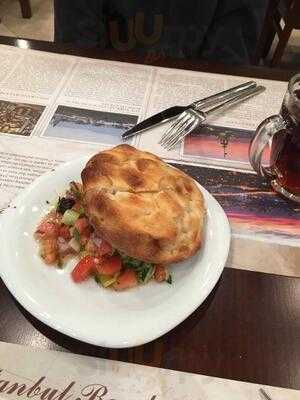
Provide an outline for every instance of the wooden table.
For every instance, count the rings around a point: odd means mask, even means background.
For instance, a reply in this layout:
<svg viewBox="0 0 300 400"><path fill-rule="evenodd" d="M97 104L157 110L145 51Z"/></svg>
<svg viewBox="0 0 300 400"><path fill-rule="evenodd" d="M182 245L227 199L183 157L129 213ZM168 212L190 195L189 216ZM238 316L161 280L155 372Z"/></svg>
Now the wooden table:
<svg viewBox="0 0 300 400"><path fill-rule="evenodd" d="M202 306L192 315L174 330L152 343L136 348L124 350L113 350L100 348L73 340L49 328L28 314L13 298L0 279L0 340L8 342L48 349L66 351L178 370L289 388L300 389L300 279L246 271L226 267L217 286ZM281 80L288 80L294 72L274 70L257 67L233 67L190 60L173 60L168 59L151 64L170 67ZM133 54L98 51L94 49L74 49L45 42L27 41L25 47L52 52L131 62L144 63L142 59ZM12 38L0 37L0 43L24 47L24 41Z"/></svg>

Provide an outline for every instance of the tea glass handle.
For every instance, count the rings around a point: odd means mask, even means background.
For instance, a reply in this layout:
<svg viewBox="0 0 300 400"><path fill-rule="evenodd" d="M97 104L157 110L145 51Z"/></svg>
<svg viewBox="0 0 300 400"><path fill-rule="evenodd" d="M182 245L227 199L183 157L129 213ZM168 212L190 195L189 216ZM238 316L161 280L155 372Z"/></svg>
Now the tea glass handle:
<svg viewBox="0 0 300 400"><path fill-rule="evenodd" d="M250 163L253 168L259 175L264 176L272 176L270 168L262 166L262 158L263 152L266 146L277 132L285 128L285 123L283 118L279 115L275 115L268 118L261 123L258 127L252 140L250 144L249 151L249 157Z"/></svg>

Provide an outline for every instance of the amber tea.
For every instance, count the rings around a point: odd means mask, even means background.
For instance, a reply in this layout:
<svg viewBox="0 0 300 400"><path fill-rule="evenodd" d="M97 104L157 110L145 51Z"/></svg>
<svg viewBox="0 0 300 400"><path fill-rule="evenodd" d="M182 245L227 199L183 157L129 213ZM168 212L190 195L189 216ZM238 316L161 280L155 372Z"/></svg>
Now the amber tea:
<svg viewBox="0 0 300 400"><path fill-rule="evenodd" d="M265 120L258 128L250 146L250 162L253 167L259 174L272 177L272 185L274 189L289 198L296 201L300 201L300 74L293 77L289 83L288 90L284 98L280 113ZM271 145L270 168L265 168L261 163L261 159L264 148L270 141L270 137L272 138Z"/></svg>

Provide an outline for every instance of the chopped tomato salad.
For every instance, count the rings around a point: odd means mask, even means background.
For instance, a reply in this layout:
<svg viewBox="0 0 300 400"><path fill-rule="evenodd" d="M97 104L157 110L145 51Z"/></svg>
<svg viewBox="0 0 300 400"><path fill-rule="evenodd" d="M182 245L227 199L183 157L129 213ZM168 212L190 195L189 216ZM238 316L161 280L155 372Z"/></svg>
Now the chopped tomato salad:
<svg viewBox="0 0 300 400"><path fill-rule="evenodd" d="M82 192L82 184L72 181L69 188L63 197L59 198L55 208L49 212L36 228L35 237L39 243L40 255L46 264L53 265L62 269L70 258L77 258L77 263L71 273L72 280L76 283L80 283L92 278L101 286L119 291L131 288L141 284L145 284L151 281L172 283L172 279L165 265L156 265L138 260L123 254L112 247L109 243L97 236L85 213Z"/></svg>

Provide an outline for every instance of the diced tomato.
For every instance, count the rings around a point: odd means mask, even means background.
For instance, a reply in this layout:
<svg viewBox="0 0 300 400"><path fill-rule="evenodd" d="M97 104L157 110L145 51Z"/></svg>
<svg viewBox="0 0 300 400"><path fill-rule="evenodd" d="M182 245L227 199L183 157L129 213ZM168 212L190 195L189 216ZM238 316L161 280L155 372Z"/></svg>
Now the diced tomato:
<svg viewBox="0 0 300 400"><path fill-rule="evenodd" d="M88 278L95 270L96 266L99 261L97 258L90 256L86 256L80 260L73 270L71 274L74 281L74 282L78 283L82 282Z"/></svg>
<svg viewBox="0 0 300 400"><path fill-rule="evenodd" d="M111 245L107 242L103 240L102 240L99 246L98 247L98 253L100 257L107 254L112 253L113 249Z"/></svg>
<svg viewBox="0 0 300 400"><path fill-rule="evenodd" d="M136 274L133 269L127 269L118 277L116 282L113 286L115 290L121 290L128 289L134 287L138 285L138 282Z"/></svg>
<svg viewBox="0 0 300 400"><path fill-rule="evenodd" d="M81 235L84 231L86 231L86 228L89 228L89 223L87 218L83 217L84 218L79 218L75 223L75 227Z"/></svg>
<svg viewBox="0 0 300 400"><path fill-rule="evenodd" d="M44 238L49 237L57 237L58 235L59 230L59 226L56 222L52 221L43 221L38 227L36 231L37 234Z"/></svg>
<svg viewBox="0 0 300 400"><path fill-rule="evenodd" d="M162 282L166 280L167 276L167 271L165 266L161 265L157 265L155 266L154 279L158 282Z"/></svg>
<svg viewBox="0 0 300 400"><path fill-rule="evenodd" d="M58 236L62 237L63 238L67 241L69 241L71 239L71 235L69 227L63 224L59 227L59 231Z"/></svg>
<svg viewBox="0 0 300 400"><path fill-rule="evenodd" d="M56 262L58 258L58 246L56 238L52 237L50 238L44 238L41 243L41 255L44 260L46 264L52 264Z"/></svg>
<svg viewBox="0 0 300 400"><path fill-rule="evenodd" d="M82 209L82 205L79 201L75 201L77 202L73 205L72 209L75 211L80 212Z"/></svg>
<svg viewBox="0 0 300 400"><path fill-rule="evenodd" d="M121 271L122 266L122 262L120 257L118 256L110 256L112 257L105 258L102 260L100 262L97 266L97 270L100 274L107 275L114 275L119 272Z"/></svg>
<svg viewBox="0 0 300 400"><path fill-rule="evenodd" d="M81 235L82 235L89 238L91 236L92 230L91 226L87 226L82 232Z"/></svg>
<svg viewBox="0 0 300 400"><path fill-rule="evenodd" d="M88 244L89 237L82 235L80 237L80 243L82 246L86 246L87 242Z"/></svg>

